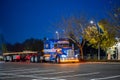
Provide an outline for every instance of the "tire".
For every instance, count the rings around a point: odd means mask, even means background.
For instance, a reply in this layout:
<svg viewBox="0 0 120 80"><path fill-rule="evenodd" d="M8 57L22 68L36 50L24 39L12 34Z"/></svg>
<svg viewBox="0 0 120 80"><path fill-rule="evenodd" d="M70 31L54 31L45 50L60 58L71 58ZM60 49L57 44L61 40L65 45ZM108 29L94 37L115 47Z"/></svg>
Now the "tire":
<svg viewBox="0 0 120 80"><path fill-rule="evenodd" d="M9 62L8 61L6 57L5 55L4 60L5 62Z"/></svg>
<svg viewBox="0 0 120 80"><path fill-rule="evenodd" d="M13 62L13 56L10 56L10 57L9 61L12 62Z"/></svg>
<svg viewBox="0 0 120 80"><path fill-rule="evenodd" d="M35 56L33 56L30 58L30 62L34 63L35 61Z"/></svg>
<svg viewBox="0 0 120 80"><path fill-rule="evenodd" d="M41 64L44 60L44 57L42 56L39 57L40 59L39 58L40 62Z"/></svg>
<svg viewBox="0 0 120 80"><path fill-rule="evenodd" d="M35 56L35 63L38 63L39 61L39 57L37 56Z"/></svg>
<svg viewBox="0 0 120 80"><path fill-rule="evenodd" d="M59 64L60 62L60 57L58 56L56 56L55 62Z"/></svg>

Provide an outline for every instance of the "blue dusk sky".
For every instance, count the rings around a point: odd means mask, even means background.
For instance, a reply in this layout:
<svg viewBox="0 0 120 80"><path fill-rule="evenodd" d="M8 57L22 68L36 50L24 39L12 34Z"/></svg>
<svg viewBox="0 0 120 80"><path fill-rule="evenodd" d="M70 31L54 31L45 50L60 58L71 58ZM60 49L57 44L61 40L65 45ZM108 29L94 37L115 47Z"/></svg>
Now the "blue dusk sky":
<svg viewBox="0 0 120 80"><path fill-rule="evenodd" d="M57 27L53 25L58 23L61 21L62 17L70 17L70 16L84 14L88 19L92 19L94 17L97 21L106 17L107 13L111 7L111 5L117 2L118 4L120 1L120 0L0 0L0 34L3 34L6 41L7 42L11 43L22 42L27 39L29 38L33 38L42 39L45 37L50 38L55 38L56 36L55 31L57 31Z"/></svg>

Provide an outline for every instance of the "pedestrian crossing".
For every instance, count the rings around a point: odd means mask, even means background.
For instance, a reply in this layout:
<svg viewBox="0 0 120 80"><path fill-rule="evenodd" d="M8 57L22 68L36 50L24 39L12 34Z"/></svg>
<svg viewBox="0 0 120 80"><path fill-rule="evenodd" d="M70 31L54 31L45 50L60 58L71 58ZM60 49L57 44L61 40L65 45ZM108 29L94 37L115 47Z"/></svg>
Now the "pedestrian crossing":
<svg viewBox="0 0 120 80"><path fill-rule="evenodd" d="M77 73L73 70L64 70L62 71L57 69L51 68L28 68L24 67L26 68L23 67L19 68L21 67L17 68L9 68L9 70L6 66L6 68L2 69L4 68L0 68L0 80L70 80L66 78L81 76L85 76L85 74L79 74ZM87 75L92 75L99 74L99 72L94 72L96 73L87 73Z"/></svg>
<svg viewBox="0 0 120 80"><path fill-rule="evenodd" d="M94 63L90 64L86 63L87 64L53 64L49 63L37 64L32 63L28 64L24 63L18 64L20 63L2 63L4 64L0 64L0 80L102 80L106 79L113 80L113 79L115 80L119 80L120 76L120 72L119 74L120 69L119 66L120 66L118 62L118 64L108 63L104 65L102 64L95 64L97 63L93 64Z"/></svg>
<svg viewBox="0 0 120 80"><path fill-rule="evenodd" d="M55 74L59 74L66 73L66 71L62 72L56 72L56 70L54 69L48 69L34 68L28 68L30 69L26 68L17 68L19 69L15 68L15 71L12 67L11 70L9 67L9 71L6 67L6 69L2 70L4 69L0 69L0 80L16 79L18 78L18 80L20 79L21 80L20 78L22 78L22 80L26 80L27 77L29 80L36 80L34 79L39 80L44 80L51 79L56 80L60 80L62 79L58 79L46 77L39 76L42 75Z"/></svg>

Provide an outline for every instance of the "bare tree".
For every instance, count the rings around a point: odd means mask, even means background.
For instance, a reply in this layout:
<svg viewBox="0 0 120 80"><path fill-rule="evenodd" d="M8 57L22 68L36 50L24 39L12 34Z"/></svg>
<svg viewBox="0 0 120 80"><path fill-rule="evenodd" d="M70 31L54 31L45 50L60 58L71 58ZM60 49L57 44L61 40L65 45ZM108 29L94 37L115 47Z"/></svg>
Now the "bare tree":
<svg viewBox="0 0 120 80"><path fill-rule="evenodd" d="M113 28L116 32L116 36L120 37L120 6L119 6L112 8L112 10L108 13L109 15L109 19L111 22L113 26Z"/></svg>
<svg viewBox="0 0 120 80"><path fill-rule="evenodd" d="M58 27L63 31L65 31L63 33L65 37L71 40L79 47L80 51L81 59L84 59L83 54L83 49L85 42L84 36L83 36L85 28L87 27L87 21L85 17L78 17L80 18L75 17L71 17L66 19L64 18L61 20L63 21L56 26Z"/></svg>

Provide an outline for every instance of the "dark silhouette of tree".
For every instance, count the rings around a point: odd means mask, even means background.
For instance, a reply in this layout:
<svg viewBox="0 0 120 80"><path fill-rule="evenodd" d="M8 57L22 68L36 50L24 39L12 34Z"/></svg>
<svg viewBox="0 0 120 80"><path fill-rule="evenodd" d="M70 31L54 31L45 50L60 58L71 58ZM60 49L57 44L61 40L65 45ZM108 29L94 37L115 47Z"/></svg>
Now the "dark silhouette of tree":
<svg viewBox="0 0 120 80"><path fill-rule="evenodd" d="M7 48L8 52L10 52L14 51L14 48L12 44L8 43L6 43Z"/></svg>
<svg viewBox="0 0 120 80"><path fill-rule="evenodd" d="M30 50L35 51L39 51L43 50L43 41L38 39L30 38L32 39L28 39L23 42L24 48L24 50Z"/></svg>
<svg viewBox="0 0 120 80"><path fill-rule="evenodd" d="M23 45L24 44L19 43L15 43L13 47L15 52L20 52L24 50Z"/></svg>
<svg viewBox="0 0 120 80"><path fill-rule="evenodd" d="M2 53L7 52L7 50L5 40L3 34L0 34L0 49Z"/></svg>
<svg viewBox="0 0 120 80"><path fill-rule="evenodd" d="M37 39L31 38L26 40L22 43L17 43L13 44L7 43L6 46L7 44L7 48L8 52L20 52L25 50L36 51L40 51L40 53L43 49L43 41L39 39Z"/></svg>

